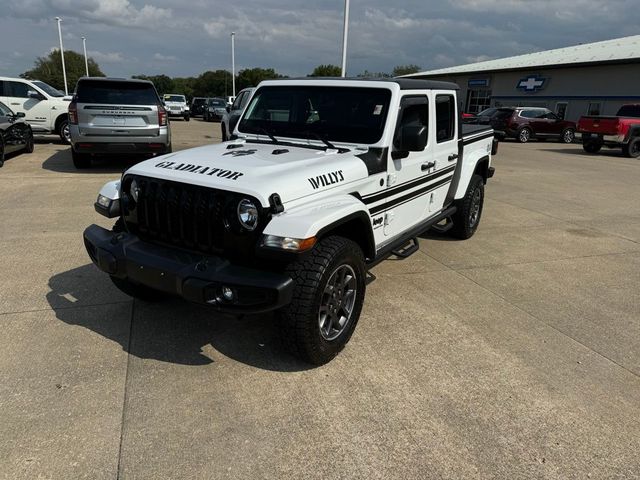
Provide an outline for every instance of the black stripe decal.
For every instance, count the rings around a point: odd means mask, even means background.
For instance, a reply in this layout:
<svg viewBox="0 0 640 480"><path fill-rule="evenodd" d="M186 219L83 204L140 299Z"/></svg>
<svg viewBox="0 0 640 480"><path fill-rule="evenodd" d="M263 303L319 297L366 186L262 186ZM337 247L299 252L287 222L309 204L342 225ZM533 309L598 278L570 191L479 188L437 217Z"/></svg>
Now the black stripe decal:
<svg viewBox="0 0 640 480"><path fill-rule="evenodd" d="M494 133L492 131L491 133L476 137L466 140L463 139L463 145L467 145L485 139L494 137Z"/></svg>
<svg viewBox="0 0 640 480"><path fill-rule="evenodd" d="M413 200L430 192L451 181L452 175L442 179L435 183L422 188L422 189L412 192L402 197L395 199L390 202L374 207L370 209L370 215L375 215L379 213L390 209L407 202Z"/></svg>
<svg viewBox="0 0 640 480"><path fill-rule="evenodd" d="M440 170L414 180L409 181L389 189L383 191L379 193L373 194L363 198L363 203L370 204L415 187L433 180L452 172L456 167L456 165L452 165Z"/></svg>

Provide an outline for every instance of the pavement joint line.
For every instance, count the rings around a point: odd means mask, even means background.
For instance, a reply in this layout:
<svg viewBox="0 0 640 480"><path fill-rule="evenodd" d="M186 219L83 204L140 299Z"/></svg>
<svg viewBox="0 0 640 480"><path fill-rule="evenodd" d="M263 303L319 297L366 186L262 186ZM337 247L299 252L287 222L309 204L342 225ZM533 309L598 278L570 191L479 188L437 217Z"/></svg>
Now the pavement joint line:
<svg viewBox="0 0 640 480"><path fill-rule="evenodd" d="M534 210L507 202L503 200L493 199L491 200L508 205L515 208L518 208L534 213L548 217L576 227L594 231L617 238L623 239L629 241L633 243L640 244L640 242L608 231L604 231L599 229L592 226L587 226L575 223L572 221L560 218L547 213Z"/></svg>
<svg viewBox="0 0 640 480"><path fill-rule="evenodd" d="M564 261L569 260L577 260L587 258L593 258L611 256L640 254L640 250L633 250L625 252L616 252L597 254L569 257L536 261L516 262L502 264L498 263L462 267L458 268L450 267L453 271L465 271L483 268L500 267L524 265L529 265Z"/></svg>
<svg viewBox="0 0 640 480"><path fill-rule="evenodd" d="M135 299L131 305L129 336L126 350L127 358L124 382L123 395L121 422L121 426L117 461L116 480L121 479L121 464L123 447L123 443L126 411L129 375L131 356L130 351L132 342L133 326L135 311Z"/></svg>
<svg viewBox="0 0 640 480"><path fill-rule="evenodd" d="M573 337L562 330L531 313L501 295L464 274L462 271L456 271L456 273L475 284L482 289L494 295L531 318L539 322L557 332L564 337L565 337L578 344L609 362L626 371L640 381L640 374L633 371L604 354L588 345Z"/></svg>
<svg viewBox="0 0 640 480"><path fill-rule="evenodd" d="M105 303L87 304L78 305L65 307L47 308L27 310L17 311L4 312L0 312L0 316L14 314L34 313L35 312L49 311L66 310L83 308L88 307L92 307L113 305L117 305L127 303L132 300L124 300L122 301L118 301Z"/></svg>

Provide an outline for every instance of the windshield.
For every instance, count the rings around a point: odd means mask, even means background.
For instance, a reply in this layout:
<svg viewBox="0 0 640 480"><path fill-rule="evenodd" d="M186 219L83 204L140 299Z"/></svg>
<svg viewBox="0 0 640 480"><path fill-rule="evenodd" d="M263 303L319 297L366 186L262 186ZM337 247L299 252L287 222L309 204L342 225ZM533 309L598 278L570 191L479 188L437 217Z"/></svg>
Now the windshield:
<svg viewBox="0 0 640 480"><path fill-rule="evenodd" d="M52 97L64 97L64 93L41 81L33 81L32 83L38 87L42 90L48 95Z"/></svg>
<svg viewBox="0 0 640 480"><path fill-rule="evenodd" d="M265 131L274 136L305 139L315 139L320 138L331 141L360 144L373 144L379 141L382 136L388 112L391 93L389 89L322 86L268 86L257 89L237 129L242 133L265 134Z"/></svg>
<svg viewBox="0 0 640 480"><path fill-rule="evenodd" d="M165 101L172 102L186 102L185 97L181 95L165 95L164 98Z"/></svg>
<svg viewBox="0 0 640 480"><path fill-rule="evenodd" d="M213 99L209 101L209 105L211 106L218 107L226 107L226 103L224 100L220 99Z"/></svg>

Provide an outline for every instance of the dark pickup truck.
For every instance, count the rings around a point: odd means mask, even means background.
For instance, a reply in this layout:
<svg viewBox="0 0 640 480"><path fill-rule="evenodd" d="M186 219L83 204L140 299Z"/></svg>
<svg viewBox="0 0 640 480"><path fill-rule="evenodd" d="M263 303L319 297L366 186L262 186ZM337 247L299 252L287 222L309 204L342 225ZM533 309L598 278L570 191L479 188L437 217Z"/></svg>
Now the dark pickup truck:
<svg viewBox="0 0 640 480"><path fill-rule="evenodd" d="M604 146L611 148L621 148L624 155L634 158L640 157L640 103L630 105L624 105L620 108L615 116L582 116L578 122L578 132L582 134L583 149L589 153L597 153Z"/></svg>

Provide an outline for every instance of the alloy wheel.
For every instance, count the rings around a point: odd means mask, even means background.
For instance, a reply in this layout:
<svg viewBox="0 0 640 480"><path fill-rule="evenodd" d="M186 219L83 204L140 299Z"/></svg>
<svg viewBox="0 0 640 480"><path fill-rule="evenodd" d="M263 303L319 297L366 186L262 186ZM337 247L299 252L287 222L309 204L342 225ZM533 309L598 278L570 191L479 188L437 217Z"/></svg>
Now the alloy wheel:
<svg viewBox="0 0 640 480"><path fill-rule="evenodd" d="M318 322L320 331L322 338L328 341L335 340L345 329L349 323L353 313L356 297L357 285L355 272L350 265L344 264L336 268L330 276L322 296L318 313Z"/></svg>

